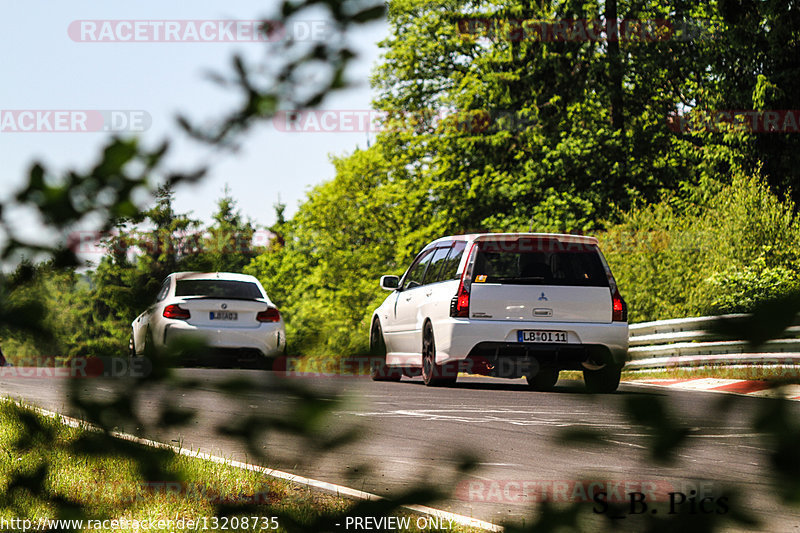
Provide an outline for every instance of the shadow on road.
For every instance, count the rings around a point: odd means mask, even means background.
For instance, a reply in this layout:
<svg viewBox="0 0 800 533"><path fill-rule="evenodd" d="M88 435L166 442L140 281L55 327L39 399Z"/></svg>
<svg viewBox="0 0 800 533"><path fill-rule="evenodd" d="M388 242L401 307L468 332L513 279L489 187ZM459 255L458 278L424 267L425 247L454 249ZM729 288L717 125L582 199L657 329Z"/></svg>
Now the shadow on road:
<svg viewBox="0 0 800 533"><path fill-rule="evenodd" d="M452 389L479 390L507 391L524 392L534 394L581 394L590 395L582 381L574 380L560 380L555 388L550 392L545 392L535 391L529 388L526 382L522 380L505 380L486 378L459 378L459 381L455 385L433 389L441 390ZM612 394L621 396L628 395L638 395L643 394L652 395L654 391L641 391L619 390ZM400 383L408 385L424 386L423 381L417 379L413 380L402 380Z"/></svg>

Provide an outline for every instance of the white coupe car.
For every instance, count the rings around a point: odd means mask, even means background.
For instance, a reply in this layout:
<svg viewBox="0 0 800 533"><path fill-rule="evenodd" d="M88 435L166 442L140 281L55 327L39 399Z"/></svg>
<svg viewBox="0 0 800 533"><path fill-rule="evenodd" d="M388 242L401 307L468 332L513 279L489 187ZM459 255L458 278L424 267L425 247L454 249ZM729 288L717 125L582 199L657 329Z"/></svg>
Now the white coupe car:
<svg viewBox="0 0 800 533"><path fill-rule="evenodd" d="M167 276L153 304L133 321L129 348L132 356L140 356L151 347L155 351L162 350L171 342L180 339L193 339L205 342L213 351L229 359L259 363L283 353L286 345L284 324L278 309L270 300L259 281L254 276L222 272L205 273L193 272L177 272Z"/></svg>
<svg viewBox="0 0 800 533"><path fill-rule="evenodd" d="M479 234L444 237L429 244L419 253L403 276L382 276L380 286L392 292L374 313L371 321L370 344L373 355L372 376L374 380L398 380L403 375L422 375L426 385L454 384L459 372L511 378L525 377L534 390L550 390L556 384L560 370L583 370L586 385L592 392L610 392L617 389L622 368L627 359L628 339L627 308L595 238L571 235L522 233L518 234Z"/></svg>

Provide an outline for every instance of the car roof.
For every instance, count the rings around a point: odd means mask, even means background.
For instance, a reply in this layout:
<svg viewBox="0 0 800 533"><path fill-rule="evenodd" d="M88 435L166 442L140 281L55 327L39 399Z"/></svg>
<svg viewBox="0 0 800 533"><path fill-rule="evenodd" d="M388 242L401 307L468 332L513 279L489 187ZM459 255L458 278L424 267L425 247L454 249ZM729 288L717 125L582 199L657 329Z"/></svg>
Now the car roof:
<svg viewBox="0 0 800 533"><path fill-rule="evenodd" d="M515 240L522 237L541 238L547 238L556 239L561 242L591 244L595 245L599 243L595 237L569 234L543 233L478 233L457 235L453 235L440 238L426 246L426 248L448 240L461 240L470 242L486 240Z"/></svg>
<svg viewBox="0 0 800 533"><path fill-rule="evenodd" d="M233 281L245 281L252 282L257 280L254 276L239 273L223 272L177 272L170 274L177 280L193 279L197 280L212 279L217 279Z"/></svg>

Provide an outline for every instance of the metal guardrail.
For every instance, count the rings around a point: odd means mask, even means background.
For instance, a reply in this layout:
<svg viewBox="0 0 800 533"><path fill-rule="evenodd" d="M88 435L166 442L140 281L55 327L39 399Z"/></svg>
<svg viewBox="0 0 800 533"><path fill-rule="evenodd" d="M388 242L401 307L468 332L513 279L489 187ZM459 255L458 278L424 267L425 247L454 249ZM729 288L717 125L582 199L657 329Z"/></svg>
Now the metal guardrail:
<svg viewBox="0 0 800 533"><path fill-rule="evenodd" d="M800 317L782 334L784 338L768 341L755 352L749 343L739 340L727 340L712 332L711 325L719 316L677 319L631 324L629 328L629 360L626 366L628 370L677 367L715 365L794 365L800 363L800 328ZM722 315L726 318L740 318L748 315Z"/></svg>

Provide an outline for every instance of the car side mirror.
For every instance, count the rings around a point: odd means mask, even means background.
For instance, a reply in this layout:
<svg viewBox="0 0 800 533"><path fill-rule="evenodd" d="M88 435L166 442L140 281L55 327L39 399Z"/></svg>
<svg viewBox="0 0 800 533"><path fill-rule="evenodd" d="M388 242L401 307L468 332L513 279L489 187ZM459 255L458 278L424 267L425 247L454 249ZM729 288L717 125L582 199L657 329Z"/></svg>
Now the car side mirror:
<svg viewBox="0 0 800 533"><path fill-rule="evenodd" d="M380 285L382 289L389 290L395 290L399 287L399 283L400 279L397 275L385 275L380 278Z"/></svg>

